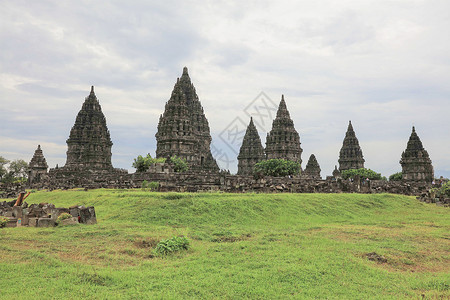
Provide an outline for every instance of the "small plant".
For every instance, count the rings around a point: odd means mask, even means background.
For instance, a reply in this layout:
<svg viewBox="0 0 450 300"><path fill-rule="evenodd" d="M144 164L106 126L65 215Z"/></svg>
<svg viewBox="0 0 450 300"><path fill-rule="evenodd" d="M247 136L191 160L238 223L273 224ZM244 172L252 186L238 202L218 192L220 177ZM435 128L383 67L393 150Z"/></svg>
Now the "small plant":
<svg viewBox="0 0 450 300"><path fill-rule="evenodd" d="M8 218L4 217L5 216L0 216L0 228L1 228L5 227L8 221Z"/></svg>
<svg viewBox="0 0 450 300"><path fill-rule="evenodd" d="M68 213L63 213L59 215L56 220L56 223L59 224L64 220L67 219L72 218L72 215Z"/></svg>
<svg viewBox="0 0 450 300"><path fill-rule="evenodd" d="M182 250L187 250L189 247L189 241L186 237L182 236L184 237L173 237L169 239L163 240L160 241L157 245L155 249L155 253L159 255L167 255Z"/></svg>
<svg viewBox="0 0 450 300"><path fill-rule="evenodd" d="M171 157L170 158L170 162L173 164L175 173L176 172L186 172L188 169L189 168L186 160L175 155Z"/></svg>
<svg viewBox="0 0 450 300"><path fill-rule="evenodd" d="M282 159L271 159L262 161L254 165L254 174L256 177L267 176L282 177L290 175L295 175L300 174L301 170L300 163L293 161Z"/></svg>
<svg viewBox="0 0 450 300"><path fill-rule="evenodd" d="M160 185L159 182L152 181L152 183L151 181L148 185L148 188L152 191L157 191Z"/></svg>
<svg viewBox="0 0 450 300"><path fill-rule="evenodd" d="M361 179L365 179L367 178L370 180L382 180L382 178L381 174L374 171L370 169L362 168L358 169L351 169L342 171L342 175L343 179L347 179L351 178L355 179L358 175Z"/></svg>
<svg viewBox="0 0 450 300"><path fill-rule="evenodd" d="M147 190L149 184L147 180L144 180L141 184L141 189L145 191L146 190Z"/></svg>
<svg viewBox="0 0 450 300"><path fill-rule="evenodd" d="M141 189L145 191L149 190L152 191L157 191L160 185L159 182L154 182L156 181L149 182L145 180L144 180L141 185Z"/></svg>
<svg viewBox="0 0 450 300"><path fill-rule="evenodd" d="M401 181L402 179L402 172L398 172L396 173L395 173L389 176L389 181Z"/></svg>

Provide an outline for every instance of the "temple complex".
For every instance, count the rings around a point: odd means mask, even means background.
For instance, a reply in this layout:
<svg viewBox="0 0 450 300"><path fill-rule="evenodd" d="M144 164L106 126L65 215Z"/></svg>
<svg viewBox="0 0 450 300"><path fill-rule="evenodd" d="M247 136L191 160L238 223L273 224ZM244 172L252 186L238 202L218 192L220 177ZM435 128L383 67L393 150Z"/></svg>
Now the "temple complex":
<svg viewBox="0 0 450 300"><path fill-rule="evenodd" d="M283 94L278 108L276 117L272 124L272 130L267 134L266 143L266 148L265 150L267 159L283 159L295 161L301 164L302 163L301 156L303 150L300 146L300 140L298 132L294 129L294 124L291 118L284 99L284 95Z"/></svg>
<svg viewBox="0 0 450 300"><path fill-rule="evenodd" d="M35 151L33 156L28 166L28 181L29 183L38 182L43 179L47 176L47 173L48 165L41 149L40 145L39 144L38 147Z"/></svg>
<svg viewBox="0 0 450 300"><path fill-rule="evenodd" d="M171 95L165 106L165 111L160 117L158 125L158 130L156 134L157 145L156 158L165 158L175 156L185 159L192 170L197 170L218 172L219 168L216 161L212 156L210 148L211 141L210 128L194 86L188 74L188 70L185 66L181 78L178 78Z"/></svg>
<svg viewBox="0 0 450 300"><path fill-rule="evenodd" d="M106 119L102 111L98 100L94 92L94 87L92 86L89 96L86 97L81 109L78 114L74 125L71 130L70 135L67 141L68 148L67 153L67 159L64 168L68 170L77 170L75 169L96 171L105 170L112 170L113 168L111 161L111 148L113 144L111 140L109 131L106 124Z"/></svg>
<svg viewBox="0 0 450 300"><path fill-rule="evenodd" d="M311 154L304 171L303 174L307 177L314 179L321 179L320 173L321 171L320 167L314 154Z"/></svg>
<svg viewBox="0 0 450 300"><path fill-rule="evenodd" d="M253 168L255 164L265 159L264 148L262 147L261 140L252 118L251 118L241 145L239 154L237 158L238 160L238 175L251 175L253 172Z"/></svg>
<svg viewBox="0 0 450 300"><path fill-rule="evenodd" d="M362 151L359 145L358 139L356 137L351 121L349 123L345 138L344 137L343 145L340 151L340 156L338 161L339 163L339 171L364 168L364 163L365 161L363 157Z"/></svg>
<svg viewBox="0 0 450 300"><path fill-rule="evenodd" d="M424 148L422 143L415 130L413 126L411 135L407 144L407 148L402 154L401 158L400 163L402 167L402 179L408 181L423 181L432 182L434 178L434 173L432 163L428 153Z"/></svg>

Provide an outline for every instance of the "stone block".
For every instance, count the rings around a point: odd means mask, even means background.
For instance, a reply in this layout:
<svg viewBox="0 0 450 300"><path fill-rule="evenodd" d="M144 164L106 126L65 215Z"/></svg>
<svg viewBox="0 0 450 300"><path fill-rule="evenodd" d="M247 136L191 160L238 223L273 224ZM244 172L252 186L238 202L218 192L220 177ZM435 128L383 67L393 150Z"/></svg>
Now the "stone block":
<svg viewBox="0 0 450 300"><path fill-rule="evenodd" d="M80 208L79 210L78 206L74 206L76 207L71 207L69 208L69 212L73 217L77 217L80 216Z"/></svg>
<svg viewBox="0 0 450 300"><path fill-rule="evenodd" d="M69 213L69 209L65 208L55 208L51 210L50 215L53 220L56 220L59 215L63 213Z"/></svg>
<svg viewBox="0 0 450 300"><path fill-rule="evenodd" d="M37 227L54 227L56 224L54 220L50 218L39 218L37 223Z"/></svg>
<svg viewBox="0 0 450 300"><path fill-rule="evenodd" d="M33 227L37 227L38 222L38 218L32 217L30 218L28 218L28 226Z"/></svg>
<svg viewBox="0 0 450 300"><path fill-rule="evenodd" d="M7 222L5 227L16 227L17 225L17 218L9 217L8 220L9 218L8 222Z"/></svg>
<svg viewBox="0 0 450 300"><path fill-rule="evenodd" d="M95 211L94 207L89 207L87 208L82 208L79 210L80 214L80 223L87 224L95 224L97 223L96 218Z"/></svg>
<svg viewBox="0 0 450 300"><path fill-rule="evenodd" d="M12 210L12 215L16 218L21 218L23 215L23 210L21 206L14 206Z"/></svg>
<svg viewBox="0 0 450 300"><path fill-rule="evenodd" d="M58 224L59 226L74 225L79 224L78 219L77 217L73 217L68 219L63 220Z"/></svg>

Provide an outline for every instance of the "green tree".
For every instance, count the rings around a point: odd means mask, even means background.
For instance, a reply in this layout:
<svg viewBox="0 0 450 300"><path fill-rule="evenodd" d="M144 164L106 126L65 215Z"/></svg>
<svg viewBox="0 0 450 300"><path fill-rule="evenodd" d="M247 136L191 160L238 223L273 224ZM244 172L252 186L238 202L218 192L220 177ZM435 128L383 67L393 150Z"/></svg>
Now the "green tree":
<svg viewBox="0 0 450 300"><path fill-rule="evenodd" d="M293 161L282 159L271 159L262 161L254 165L254 174L258 176L262 175L269 176L282 177L290 175L295 175L300 174L301 170L300 163Z"/></svg>
<svg viewBox="0 0 450 300"><path fill-rule="evenodd" d="M18 159L11 162L10 161L9 167L9 171L15 179L16 178L27 178L28 176L28 163L21 159Z"/></svg>
<svg viewBox="0 0 450 300"><path fill-rule="evenodd" d="M7 170L5 166L6 165L9 163L9 160L5 159L4 157L0 156L0 179L1 181L6 174L7 174Z"/></svg>
<svg viewBox="0 0 450 300"><path fill-rule="evenodd" d="M164 158L152 158L150 154L148 154L144 157L140 155L136 158L134 160L132 167L136 168L136 171L139 172L144 172L148 169L151 164L158 163L163 163L167 160Z"/></svg>
<svg viewBox="0 0 450 300"><path fill-rule="evenodd" d="M345 170L341 172L343 180L344 179L355 178L358 176L361 178L367 178L371 180L382 180L383 178L380 173L378 173L370 169L362 168L358 169L353 169Z"/></svg>
<svg viewBox="0 0 450 300"><path fill-rule="evenodd" d="M177 172L186 172L188 169L189 168L186 160L176 156L177 155L170 157L170 161L174 166L174 171Z"/></svg>
<svg viewBox="0 0 450 300"><path fill-rule="evenodd" d="M395 173L389 176L389 181L401 181L402 179L402 172L398 172L396 173Z"/></svg>

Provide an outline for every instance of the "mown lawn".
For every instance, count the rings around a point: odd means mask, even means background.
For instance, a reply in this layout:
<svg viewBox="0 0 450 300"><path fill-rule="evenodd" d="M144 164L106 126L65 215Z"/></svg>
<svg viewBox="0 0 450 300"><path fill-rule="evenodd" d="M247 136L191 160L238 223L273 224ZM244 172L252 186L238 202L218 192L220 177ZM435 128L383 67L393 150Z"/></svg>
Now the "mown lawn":
<svg viewBox="0 0 450 300"><path fill-rule="evenodd" d="M270 299L303 298L354 299L448 299L450 295L450 222L449 209L419 202L413 197L385 194L377 195L342 194L230 194L208 193L187 194L145 192L138 190L95 190L91 191L60 191L32 193L27 199L28 203L50 202L62 208L76 204L95 205L99 224L48 228L0 228L0 299L24 299L29 298L92 299L215 298L226 299L249 298ZM188 236L191 249L165 257L154 255L153 248L157 241L179 235ZM370 261L366 255L373 252L386 258L387 262Z"/></svg>

